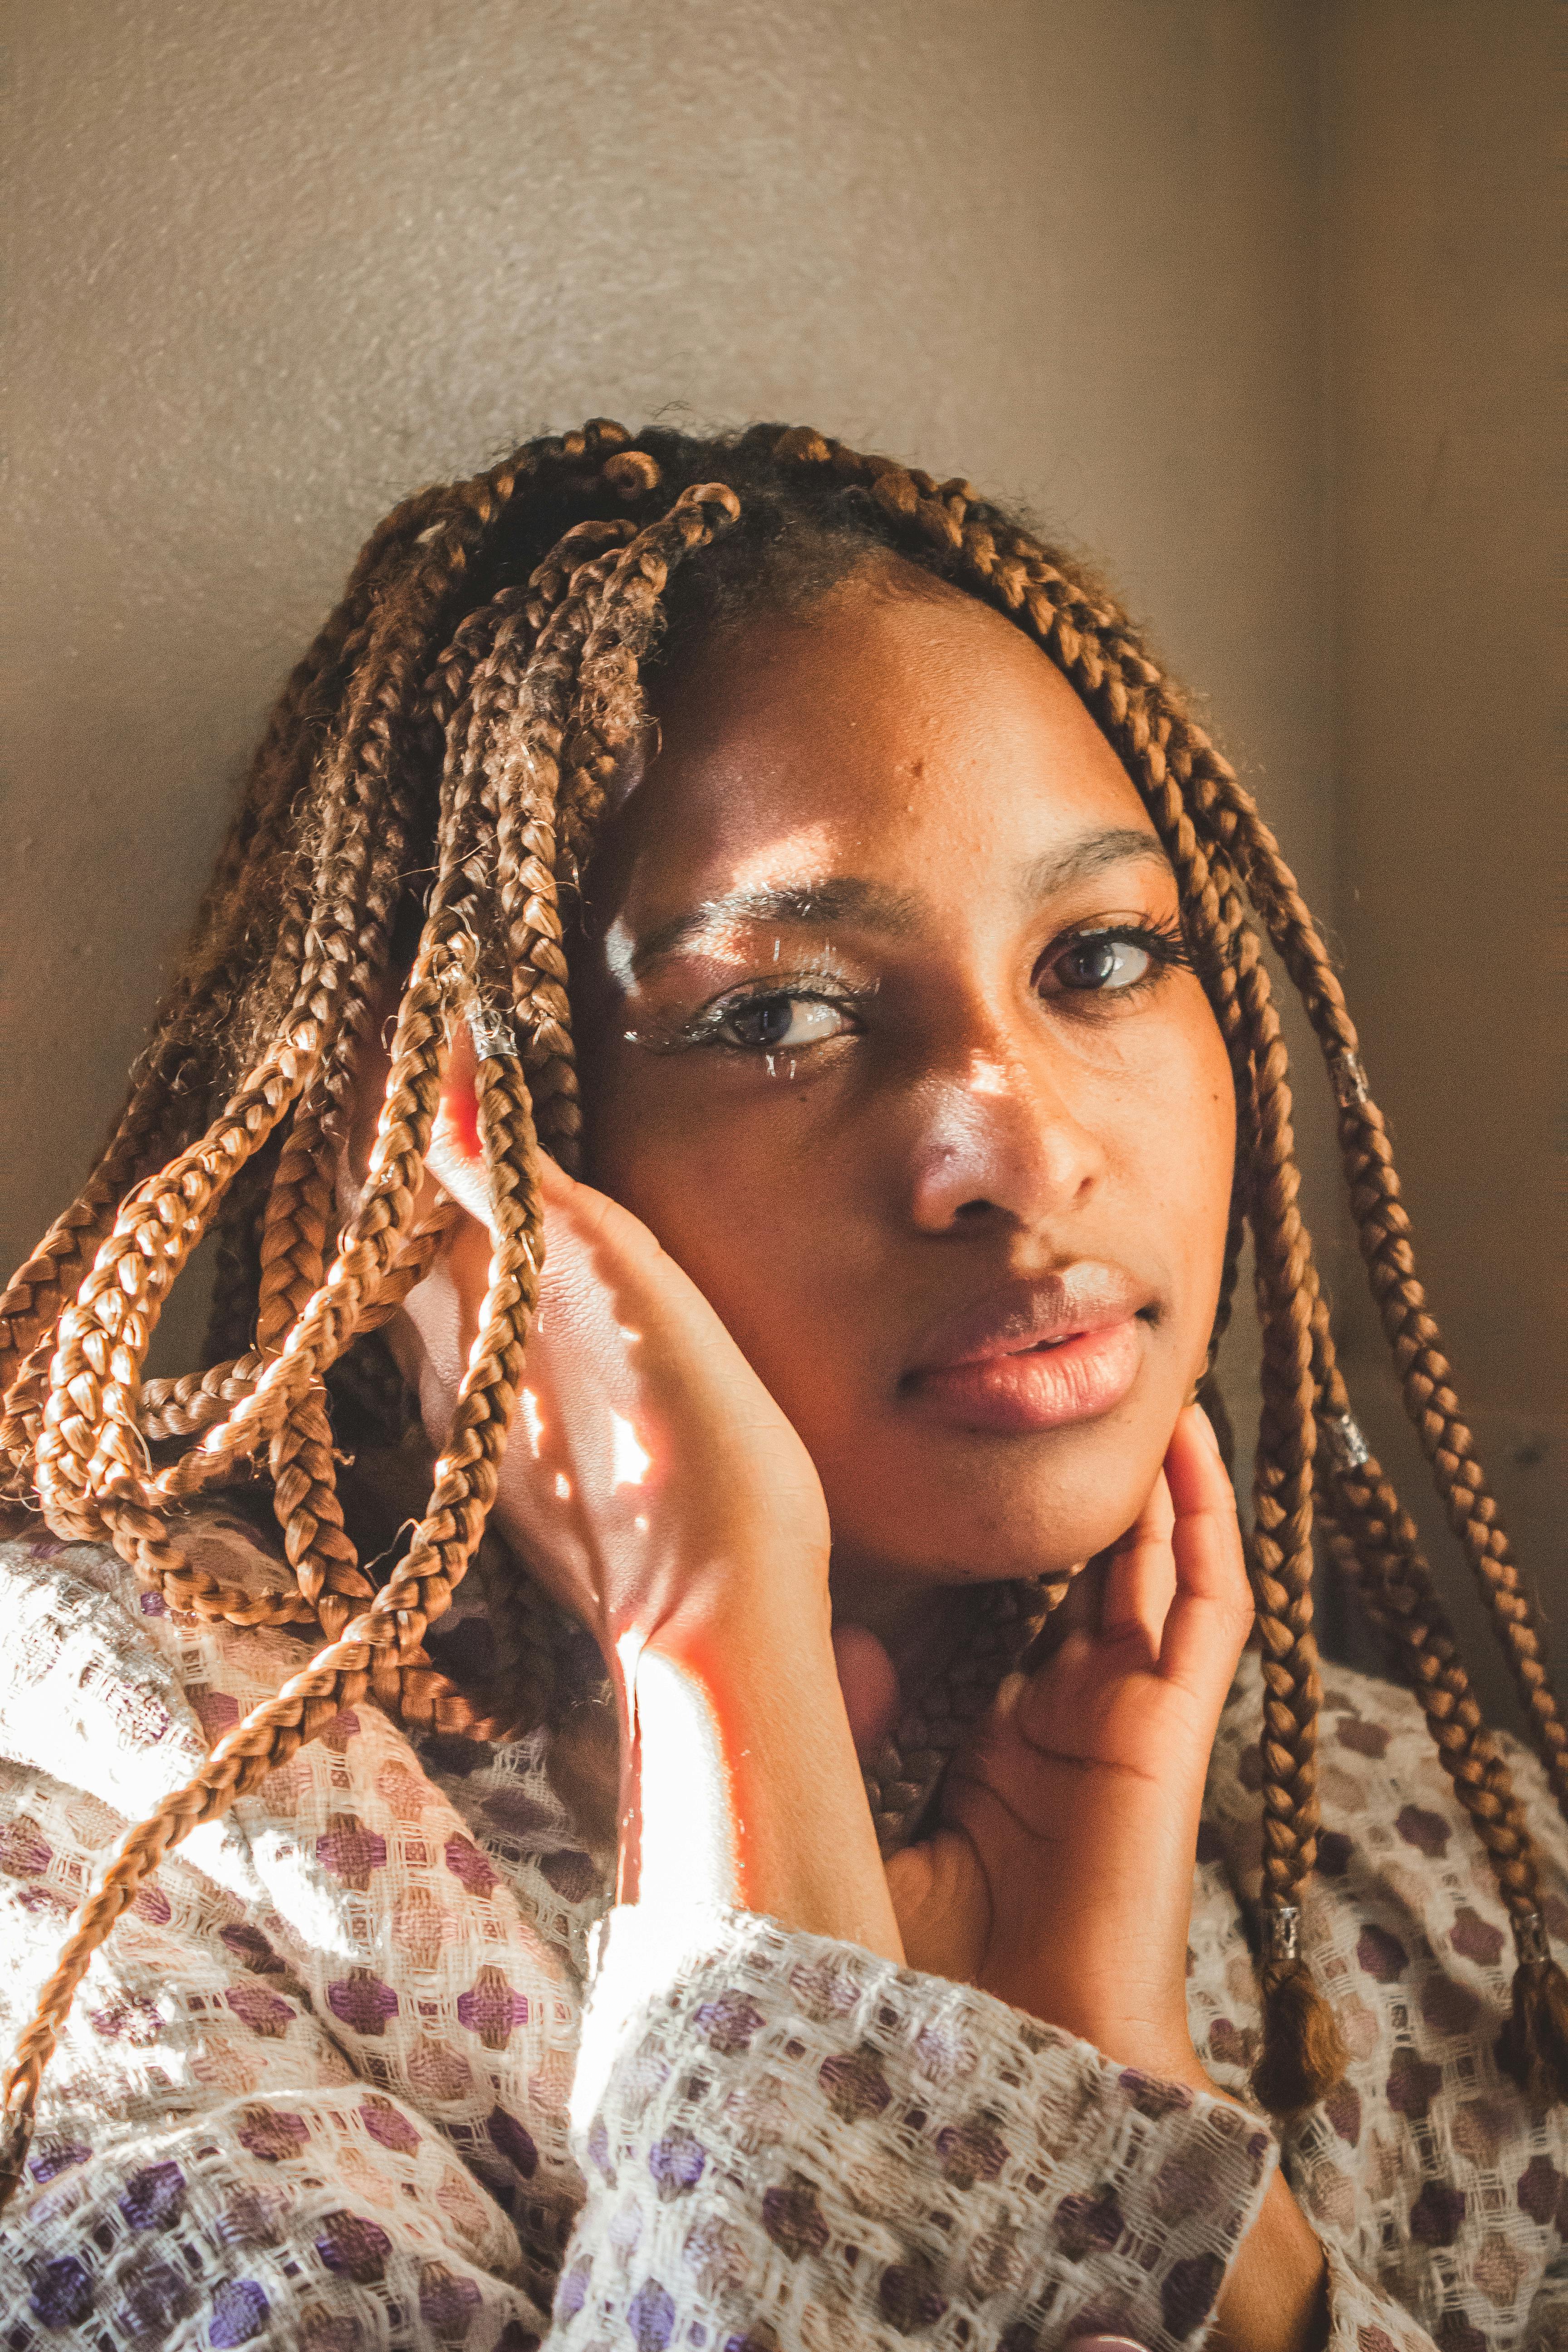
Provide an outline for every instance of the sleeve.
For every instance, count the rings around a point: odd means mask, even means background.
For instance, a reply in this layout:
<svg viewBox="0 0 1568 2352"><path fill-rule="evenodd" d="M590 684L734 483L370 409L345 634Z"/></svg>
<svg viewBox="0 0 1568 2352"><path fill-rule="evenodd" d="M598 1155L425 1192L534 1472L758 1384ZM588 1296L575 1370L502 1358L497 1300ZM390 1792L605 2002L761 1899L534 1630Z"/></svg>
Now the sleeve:
<svg viewBox="0 0 1568 2352"><path fill-rule="evenodd" d="M1036 2352L1100 2330L1163 2352L1201 2342L1231 2256L1258 2208L1275 2161L1271 2137L1236 2105L1116 2067L1096 2051L974 1991L743 1914L668 1920L643 1908L613 1912L606 1925L573 2099L575 2144L589 2189L554 2304L562 2347L632 2342L644 2352L678 2344L893 2347L910 2336Z"/></svg>
<svg viewBox="0 0 1568 2352"><path fill-rule="evenodd" d="M91 1965L49 2072L25 2184L0 2230L0 2341L12 2352L91 2342L101 2352L276 2344L322 2352L462 2345L469 2352L707 2346L711 2352L978 2345L1040 2352L1100 2330L1160 2349L1202 2342L1226 2266L1262 2199L1276 2156L1271 2136L1237 2105L1136 2074L984 1995L745 1914L612 1913L583 2031L574 1967L530 1905L521 1865L505 1882L395 1727L370 1707L338 1723L163 1865ZM141 1626L116 1564L38 1545L9 1560L0 1687L0 2041L27 2016L73 1910L123 1832L285 1666L260 1635L229 1643L196 1627ZM1336 2271L1336 2352L1426 2344L1347 2271ZM478 1816L552 1840L542 1782L475 1775ZM584 1857L546 1851L545 1882Z"/></svg>
<svg viewBox="0 0 1568 2352"><path fill-rule="evenodd" d="M100 2352L262 2345L349 2352L391 2344L521 2352L542 2340L552 2277L580 2197L554 2085L576 2036L570 1983L391 1725L369 1708L335 1725L220 1822L195 1832L148 1881L88 1970L47 2072L23 2182L0 2227L0 2339L10 2352L91 2344ZM1 1547L0 1761L0 2052L29 2016L76 1908L133 1822L189 1775L212 1738L289 1669L275 1636L231 1637L150 1611L112 1557L42 1538Z"/></svg>
<svg viewBox="0 0 1568 2352"><path fill-rule="evenodd" d="M1534 2352L1568 2352L1568 2252L1552 2263L1531 2301L1523 2342Z"/></svg>
<svg viewBox="0 0 1568 2352"><path fill-rule="evenodd" d="M1434 2339L1405 2309L1363 2279L1333 2242L1324 2240L1329 2269L1330 2328L1325 2352L1439 2352ZM1447 2336L1444 2342L1466 2352L1486 2352L1484 2339L1477 2333L1471 2342L1463 2336Z"/></svg>
<svg viewBox="0 0 1568 2352"><path fill-rule="evenodd" d="M235 2010L226 1969L204 1954L176 1886L117 1960L100 1956L61 2058L62 2080L0 2244L0 2310L16 2348L91 2340L102 2347L279 2345L342 2352L383 2341L505 2352L628 2343L645 2352L684 2344L891 2347L925 2334L1041 2352L1093 2330L1130 2336L1153 2352L1202 2341L1226 2265L1268 2185L1271 2144L1236 2107L1139 2076L978 1995L746 1916L715 1918L695 1944L631 1913L618 1913L589 2015L574 2107L588 2194L566 2253L552 2325L510 2221L422 2111L357 2077L317 2024L300 1984L281 1971ZM50 1838L68 1863L68 1809L35 1786L7 1809L6 1863L28 1862L5 1947L26 1981L58 1939L60 1906L46 1900ZM1431 2339L1334 2258L1334 2352L1428 2352ZM41 1933L18 1937L16 1910Z"/></svg>
<svg viewBox="0 0 1568 2352"><path fill-rule="evenodd" d="M1546 2316L1568 2301L1558 2277L1568 2220L1568 2111L1534 2105L1503 2071L1497 2046L1512 1994L1513 1937L1492 1869L1451 1788L1414 1696L1331 1665L1326 1668L1318 1774L1324 1814L1314 1873L1302 1890L1304 1943L1334 2010L1350 2059L1342 2083L1281 2129L1281 2163L1303 2211L1330 2253L1333 2352L1568 2350L1568 2326ZM1242 2097L1260 2045L1261 2015L1242 1914L1259 1888L1258 1662L1248 1656L1216 1741L1195 1883L1188 2011L1194 2045L1214 2080ZM1502 1733L1495 1736L1536 1841L1542 1909L1559 1955L1568 1943L1568 1835L1538 1762Z"/></svg>
<svg viewBox="0 0 1568 2352"><path fill-rule="evenodd" d="M221 2347L271 2344L336 2352L391 2340L521 2350L539 2342L544 2321L528 2287L516 2229L426 2116L356 2073L316 2018L308 1989L252 1921L233 1911L223 1934L195 1871L168 1864L92 1965L46 2082L46 2101L22 2184L0 2233L0 2338L18 2352L53 2345ZM92 1801L13 1771L0 1794L5 2040L11 2041L56 1955L72 1902L101 1855L82 1843L122 1824L84 1817ZM254 1965L236 1969L237 1948Z"/></svg>

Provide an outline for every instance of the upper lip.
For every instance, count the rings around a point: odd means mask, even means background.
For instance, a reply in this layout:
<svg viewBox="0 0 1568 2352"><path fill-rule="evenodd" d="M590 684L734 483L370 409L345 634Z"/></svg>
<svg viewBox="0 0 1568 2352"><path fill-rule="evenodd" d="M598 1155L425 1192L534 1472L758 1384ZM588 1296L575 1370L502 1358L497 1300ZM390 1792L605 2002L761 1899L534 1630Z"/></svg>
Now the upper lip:
<svg viewBox="0 0 1568 2352"><path fill-rule="evenodd" d="M1085 1260L1040 1276L1015 1279L994 1288L974 1303L932 1322L921 1336L908 1362L904 1378L983 1362L1108 1328L1124 1321L1152 1303L1152 1294L1129 1273L1107 1263Z"/></svg>

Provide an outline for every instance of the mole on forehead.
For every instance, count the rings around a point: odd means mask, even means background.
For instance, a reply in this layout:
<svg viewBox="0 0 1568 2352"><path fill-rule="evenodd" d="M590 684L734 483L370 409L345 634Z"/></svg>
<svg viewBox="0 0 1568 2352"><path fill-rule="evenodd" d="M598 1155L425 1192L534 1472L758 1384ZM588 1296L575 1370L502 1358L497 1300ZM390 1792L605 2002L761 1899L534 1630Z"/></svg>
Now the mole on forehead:
<svg viewBox="0 0 1568 2352"><path fill-rule="evenodd" d="M659 923L626 954L624 939L621 952L634 976L683 946L745 923L823 927L847 922L894 938L910 936L919 925L921 895L860 877L844 877L817 881L748 887L700 903ZM1025 903L1034 903L1121 864L1150 862L1169 869L1164 853L1154 833L1142 828L1118 827L1086 834L1026 864L1020 876L1016 896Z"/></svg>

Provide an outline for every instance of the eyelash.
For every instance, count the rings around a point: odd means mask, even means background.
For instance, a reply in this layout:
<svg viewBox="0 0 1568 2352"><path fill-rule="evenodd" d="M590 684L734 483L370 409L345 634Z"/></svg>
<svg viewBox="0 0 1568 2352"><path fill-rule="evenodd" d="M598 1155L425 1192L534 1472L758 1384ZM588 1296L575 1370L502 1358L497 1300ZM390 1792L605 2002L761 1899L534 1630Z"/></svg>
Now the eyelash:
<svg viewBox="0 0 1568 2352"><path fill-rule="evenodd" d="M627 1032L630 1041L654 1053L676 1053L695 1047L709 1047L740 1055L759 1055L770 1051L766 1046L742 1045L724 1035L724 1025L732 1016L752 1005L782 1001L826 1004L855 1015L876 992L847 988L831 971L817 968L768 975L731 992L700 1011L672 1033L662 1036L643 1032ZM796 1055L801 1048L784 1048Z"/></svg>
<svg viewBox="0 0 1568 2352"><path fill-rule="evenodd" d="M856 991L836 981L836 975L818 968L766 976L730 992L702 1009L673 1033L661 1036L642 1032L627 1032L628 1040L651 1052L667 1054L708 1047L739 1055L756 1056L782 1051L793 1058L812 1047L776 1047L741 1044L724 1034L725 1023L752 1005L785 1001L797 1003L824 1003L855 1016L869 1003L875 990ZM1144 950L1152 960L1149 972L1114 991L1063 988L1058 995L1091 1000L1106 994L1123 1000L1142 995L1170 970L1193 971L1192 958L1179 922L1091 924L1060 936L1036 965L1036 982L1076 946L1092 942L1122 943Z"/></svg>
<svg viewBox="0 0 1568 2352"><path fill-rule="evenodd" d="M1173 969L1192 971L1194 968L1185 938L1178 919L1166 922L1146 921L1087 925L1058 937L1036 966L1036 982L1077 946L1096 942L1122 943L1144 950L1151 958L1151 971L1113 992L1089 990L1064 992L1091 997L1109 992L1122 1000L1142 993L1166 971Z"/></svg>

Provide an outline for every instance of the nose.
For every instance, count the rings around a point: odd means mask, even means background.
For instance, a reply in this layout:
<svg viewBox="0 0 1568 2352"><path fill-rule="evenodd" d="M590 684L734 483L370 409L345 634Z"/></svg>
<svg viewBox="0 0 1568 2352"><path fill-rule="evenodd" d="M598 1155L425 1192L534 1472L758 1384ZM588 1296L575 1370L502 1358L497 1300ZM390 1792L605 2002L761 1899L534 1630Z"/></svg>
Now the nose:
<svg viewBox="0 0 1568 2352"><path fill-rule="evenodd" d="M938 1235L998 1221L1026 1228L1083 1205L1103 1179L1107 1163L1104 1145L1086 1119L1086 1107L1068 1071L1055 1070L1043 1055L995 1034L968 1040L947 1067L926 1070L915 1091L915 1130L910 1173L910 1213L918 1231Z"/></svg>

